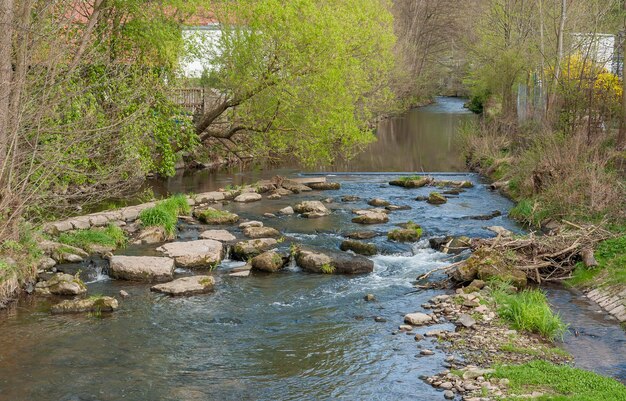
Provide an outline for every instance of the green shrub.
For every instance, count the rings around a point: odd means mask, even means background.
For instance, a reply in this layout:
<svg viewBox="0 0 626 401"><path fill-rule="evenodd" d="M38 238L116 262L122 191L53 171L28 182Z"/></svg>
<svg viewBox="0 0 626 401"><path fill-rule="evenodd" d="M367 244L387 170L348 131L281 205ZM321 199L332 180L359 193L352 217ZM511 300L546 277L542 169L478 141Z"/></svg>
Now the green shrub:
<svg viewBox="0 0 626 401"><path fill-rule="evenodd" d="M595 373L566 366L556 365L545 361L535 360L522 365L508 366L497 366L493 377L509 379L509 395L531 394L535 390L545 395L532 399L548 401L626 401L626 387L614 379L601 376ZM506 399L519 399L510 397Z"/></svg>
<svg viewBox="0 0 626 401"><path fill-rule="evenodd" d="M584 285L589 283L595 278L601 274L606 277L606 284L622 284L626 283L626 234L621 236L603 241L599 243L594 253L598 263L598 266L594 268L587 268L581 261L577 264L571 279L567 281L569 285L578 286Z"/></svg>
<svg viewBox="0 0 626 401"><path fill-rule="evenodd" d="M536 333L540 334L546 338L552 340L562 337L568 326L563 323L559 315L552 312L548 303L545 295L542 291L535 289L529 289L516 293L510 293L504 286L500 286L493 290L492 294L497 305L497 311L499 315L510 323L513 328L524 331Z"/></svg>
<svg viewBox="0 0 626 401"><path fill-rule="evenodd" d="M335 272L336 268L333 266L327 263L326 263L321 266L320 271L324 274L332 274Z"/></svg>
<svg viewBox="0 0 626 401"><path fill-rule="evenodd" d="M178 220L178 216L182 214L189 214L191 210L185 195L179 194L171 197L165 200L158 202L156 206L143 210L139 215L139 219L144 227L151 227L155 226L159 227L163 227L168 234L174 234Z"/></svg>
<svg viewBox="0 0 626 401"><path fill-rule="evenodd" d="M120 247L126 244L128 239L124 231L118 226L110 224L105 228L92 228L83 230L79 230L63 233L59 237L59 242L84 249L88 248L91 245L100 245L105 246Z"/></svg>

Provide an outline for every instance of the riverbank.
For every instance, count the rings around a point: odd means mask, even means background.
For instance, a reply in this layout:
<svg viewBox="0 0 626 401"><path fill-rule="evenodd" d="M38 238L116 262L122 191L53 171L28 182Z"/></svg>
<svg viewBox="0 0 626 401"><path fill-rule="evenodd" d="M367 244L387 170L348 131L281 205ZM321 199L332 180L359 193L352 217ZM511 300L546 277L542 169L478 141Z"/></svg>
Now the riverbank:
<svg viewBox="0 0 626 401"><path fill-rule="evenodd" d="M509 214L517 220L542 234L559 235L593 224L597 229L589 236L580 238L573 246L579 248L579 252L573 254L564 273L559 275L559 281L583 290L608 313L622 323L626 322L626 246L624 201L626 197L626 184L622 169L624 154L610 149L610 144L600 143L580 145L581 139L575 135L570 138L561 138L553 134L541 133L531 140L522 140L529 134L518 128L498 129L498 122L489 120L466 127L463 140L467 161L469 167L492 180L491 187L518 203ZM553 264L553 268L563 267Z"/></svg>

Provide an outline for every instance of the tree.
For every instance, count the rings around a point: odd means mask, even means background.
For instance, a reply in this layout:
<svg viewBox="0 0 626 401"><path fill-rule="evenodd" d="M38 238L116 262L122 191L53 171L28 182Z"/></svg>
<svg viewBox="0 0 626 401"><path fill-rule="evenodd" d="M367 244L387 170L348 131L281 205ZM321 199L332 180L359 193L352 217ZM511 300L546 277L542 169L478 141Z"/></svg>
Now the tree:
<svg viewBox="0 0 626 401"><path fill-rule="evenodd" d="M394 38L389 3L384 0L299 0L295 1L267 0L237 0L214 4L213 9L221 23L222 33L218 47L212 54L213 76L220 99L198 121L195 129L202 142L219 141L228 144L233 151L265 156L292 155L308 164L331 162L338 155L348 156L374 139L367 123L391 97L388 85L393 64Z"/></svg>
<svg viewBox="0 0 626 401"><path fill-rule="evenodd" d="M89 206L104 199L117 196L139 186L148 171L173 172L174 150L192 145L194 136L190 124L180 123L171 118L179 112L167 99L164 77L171 72L181 47L180 30L173 30L180 18L178 6L184 3L186 11L192 2L170 1L154 2L134 0L93 0L86 2L69 1L0 0L0 24L3 29L0 45L0 241L17 233L15 225L26 212L31 219L43 213L63 211L75 203ZM146 23L157 14L162 18Z"/></svg>

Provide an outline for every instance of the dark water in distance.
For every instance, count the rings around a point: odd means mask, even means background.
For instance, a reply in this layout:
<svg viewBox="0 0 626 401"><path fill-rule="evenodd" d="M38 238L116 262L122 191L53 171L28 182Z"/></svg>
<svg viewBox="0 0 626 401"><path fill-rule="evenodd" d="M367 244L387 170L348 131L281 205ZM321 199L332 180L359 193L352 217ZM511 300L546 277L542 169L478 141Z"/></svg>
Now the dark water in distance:
<svg viewBox="0 0 626 401"><path fill-rule="evenodd" d="M446 235L490 236L484 225L502 225L512 230L520 230L506 215L513 203L484 187L478 175L462 172L437 178L474 181L476 186L438 207L414 200L429 193L428 187L408 190L386 184L398 174L337 174L328 178L341 182L342 190L308 193L248 204L230 203L224 207L247 219L257 219L281 231L287 237L281 248L286 250L291 242L336 249L347 231L371 228L382 235L371 240L381 252L372 258L376 267L372 274L353 277L306 274L293 266L271 275L254 273L248 278L228 277L229 270L243 263L226 260L212 273L217 280L214 293L185 298L173 298L149 292L150 285L111 280L86 263L70 268L83 268L90 294L117 295L122 288L131 294L116 313L99 318L82 315L49 315L50 304L60 300L30 299L0 315L0 401L131 401L280 400L440 400L444 396L418 378L442 371L445 356L431 339L417 343L408 334L391 335L406 313L423 310L419 306L438 291L414 292L413 281L422 273L451 262L449 256L429 249L426 239L412 245L388 242L384 234L398 223L412 220L423 225L425 238ZM471 117L459 108L460 100L442 99L442 103L410 112L405 123L402 119L388 121L388 130L379 131L381 142L372 145L368 152L337 171L464 171L454 146L455 122ZM202 192L280 174L296 174L295 167L237 172L203 172L174 178L156 188L155 192ZM358 195L363 201L352 203L335 202L328 205L334 213L324 218L309 220L291 216L268 219L260 216L306 199L339 198L343 195ZM353 208L365 208L367 199L380 197L412 209L392 212L388 223L363 228L351 222ZM623 372L612 358L583 360L590 367L619 377ZM185 225L179 233L179 240L197 239L199 232L210 227ZM130 246L117 252L130 255L157 254L153 246ZM591 318L585 313L576 314L576 325L586 333ZM500 210L503 215L487 222L466 218ZM604 339L589 336L584 345L595 350ZM436 351L433 357L419 357L420 346ZM452 329L449 323L415 330ZM362 301L367 292L376 295L376 302ZM590 351L573 348L572 352L582 358ZM619 336L611 331L610 344L618 344ZM240 229L228 227L239 238L244 238ZM393 157L381 157L393 148L397 150ZM374 316L382 316L387 322L375 323ZM178 275L193 274L179 269Z"/></svg>

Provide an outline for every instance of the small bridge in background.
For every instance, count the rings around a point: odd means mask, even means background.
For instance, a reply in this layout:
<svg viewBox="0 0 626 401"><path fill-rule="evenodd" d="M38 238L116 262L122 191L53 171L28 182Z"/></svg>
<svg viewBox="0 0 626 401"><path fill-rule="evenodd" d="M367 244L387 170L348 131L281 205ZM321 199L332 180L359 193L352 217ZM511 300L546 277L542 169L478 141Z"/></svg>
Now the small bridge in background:
<svg viewBox="0 0 626 401"><path fill-rule="evenodd" d="M201 87L191 87L189 88L176 88L170 89L168 96L169 100L183 108L186 112L195 116L203 114L207 111L209 107L219 99L219 95L215 90Z"/></svg>

